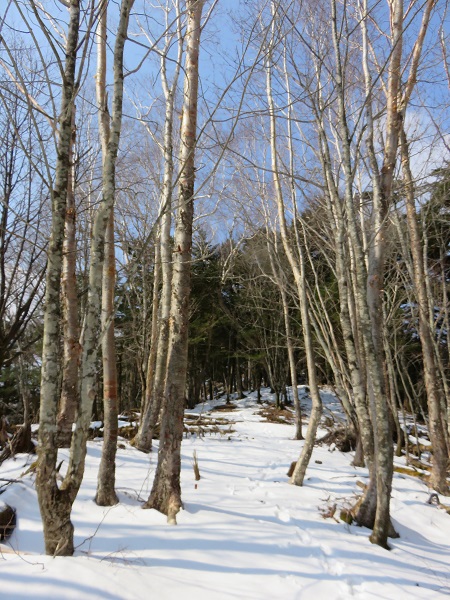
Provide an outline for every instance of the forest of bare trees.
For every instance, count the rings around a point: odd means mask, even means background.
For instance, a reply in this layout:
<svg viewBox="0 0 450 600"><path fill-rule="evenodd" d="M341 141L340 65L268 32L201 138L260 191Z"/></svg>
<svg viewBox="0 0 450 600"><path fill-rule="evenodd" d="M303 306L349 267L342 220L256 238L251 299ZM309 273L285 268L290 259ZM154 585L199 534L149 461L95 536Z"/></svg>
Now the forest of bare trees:
<svg viewBox="0 0 450 600"><path fill-rule="evenodd" d="M292 404L296 417L296 439L305 439L290 482L302 487L322 413L320 386L332 386L342 405L356 447L354 466L367 466L370 478L362 501L352 510L357 523L372 529L371 541L385 548L396 533L389 517L394 455L410 452L402 414L427 425L431 444L430 488L449 496L450 408L448 331L450 326L450 67L447 1L436 0L318 0L254 0L119 0L7 0L0 9L0 460L31 448L31 423L38 423L36 482L48 555L72 555L74 551L71 511L82 481L91 419L103 421L103 448L95 501L104 507L118 503L114 480L119 414L134 411L140 414L131 443L142 452L152 452L152 439L160 438L155 479L144 508L156 508L174 525L182 503L180 472L184 409L220 395L228 402L231 396L270 385L279 408ZM313 404L308 428L304 431L297 387L307 383ZM59 476L58 451L70 446L70 461L64 479Z"/></svg>

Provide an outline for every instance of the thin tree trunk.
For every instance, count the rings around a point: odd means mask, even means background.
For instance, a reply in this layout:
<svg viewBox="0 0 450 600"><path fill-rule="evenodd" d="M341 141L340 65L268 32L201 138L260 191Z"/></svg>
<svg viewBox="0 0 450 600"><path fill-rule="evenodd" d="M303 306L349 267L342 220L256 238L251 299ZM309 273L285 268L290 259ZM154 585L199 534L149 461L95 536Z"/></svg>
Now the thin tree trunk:
<svg viewBox="0 0 450 600"><path fill-rule="evenodd" d="M158 460L152 491L144 508L154 508L167 515L169 524L176 524L176 516L182 506L180 481L181 459L181 451L188 351L188 333L191 266L192 229L194 209L195 156L197 121L198 78L199 74L198 62L200 45L201 19L204 0L187 0L186 4L188 19L186 34L187 47L186 52L184 96L181 131L181 139L179 193L179 203L175 231L173 276L170 317L170 332L165 402L163 412Z"/></svg>
<svg viewBox="0 0 450 600"><path fill-rule="evenodd" d="M280 288L283 306L287 345L294 405L296 414L296 425L295 440L303 440L301 403L299 398L297 380L297 373L294 349L293 345L286 292ZM292 126L293 120L293 105L290 84L290 80L286 63L286 51L283 56L288 109L288 140L291 200L294 208L294 221L297 220L296 192L294 176L294 147ZM274 270L273 261L271 257L272 270Z"/></svg>
<svg viewBox="0 0 450 600"><path fill-rule="evenodd" d="M275 189L278 216L283 247L289 262L296 284L300 305L301 315L309 384L312 401L312 411L307 435L304 446L290 482L296 485L302 485L304 476L312 451L313 438L315 437L322 409L322 404L318 386L314 351L313 347L311 325L305 285L303 249L298 244L298 261L295 256L290 243L286 220L283 193L280 178L278 164L277 132L275 106L272 90L272 53L274 40L272 36L266 62L266 91L269 109L271 158L272 176ZM276 16L276 7L272 1L272 11L273 17L272 34L274 36Z"/></svg>
<svg viewBox="0 0 450 600"><path fill-rule="evenodd" d="M151 400L151 392L153 389L155 381L155 376L158 353L159 329L159 320L160 304L159 297L162 277L161 270L161 242L160 233L155 245L154 272L153 284L152 307L152 318L151 333L150 350L147 365L147 370L145 382L145 392L142 413L145 413L146 406Z"/></svg>
<svg viewBox="0 0 450 600"><path fill-rule="evenodd" d="M402 126L400 134L401 138L401 155L405 192L407 219L413 262L413 281L418 304L419 330L423 359L425 386L427 395L430 438L433 450L433 459L430 484L437 492L446 495L450 493L447 481L448 455L445 432L445 428L441 413L440 400L441 391L437 377L437 366L435 360L434 346L429 323L430 319L426 282L426 276L422 256L422 250L415 206L414 186L410 163L408 143L404 127Z"/></svg>
<svg viewBox="0 0 450 600"><path fill-rule="evenodd" d="M110 126L106 92L106 42L107 20L106 3L102 7L98 26L97 89L97 99L99 106L99 126L103 157L102 186L103 198L95 216L91 252L91 260L89 274L88 307L84 332L83 355L83 389L82 402L88 404L88 398L95 395L97 357L98 353L97 339L100 324L103 371L103 395L104 417L103 444L95 501L101 506L111 506L118 503L118 499L115 490L115 462L117 447L118 422L117 371L114 328L115 253L114 248L114 207L116 187L116 163L122 125L123 81L123 56L130 13L134 0L122 0L120 11L120 19L114 51L114 81L112 107L112 121ZM83 421L83 427L89 424Z"/></svg>
<svg viewBox="0 0 450 600"><path fill-rule="evenodd" d="M152 443L149 428L148 418L151 410L151 405L153 398L153 392L155 381L156 368L158 357L158 347L160 331L158 314L160 310L160 303L159 299L161 275L161 243L160 239L161 233L160 231L155 244L154 260L153 296L152 301L152 316L151 333L150 350L147 363L147 368L144 393L141 405L141 415L137 434L132 443L138 449L144 452L150 452Z"/></svg>
<svg viewBox="0 0 450 600"><path fill-rule="evenodd" d="M363 250L359 233L352 188L353 178L349 131L346 114L343 69L340 49L336 7L336 0L331 1L332 22L332 33L336 67L335 76L339 110L339 128L341 136L343 159L343 169L345 176L345 188L344 199L347 212L349 236L354 254L356 303L367 365L369 387L374 409L374 422L376 430L375 441L375 471L371 472L371 482L364 502L359 511L358 518L360 523L372 528L371 542L387 548L387 539L390 529L389 509L393 470L393 449L387 401L383 387L384 382L380 369L381 361L377 344L373 337L373 329L381 323L372 321L379 313L370 310L366 286L367 278Z"/></svg>
<svg viewBox="0 0 450 600"><path fill-rule="evenodd" d="M308 366L309 383L312 403L311 412L304 444L290 481L291 484L299 486L303 485L305 474L310 461L322 412L322 403L316 378L316 371L314 363L314 355L312 345L312 335L309 315L308 312L306 290L305 266L304 262L303 249L299 247L301 286L300 304L303 328L305 348ZM314 366L312 369L311 362Z"/></svg>
<svg viewBox="0 0 450 600"><path fill-rule="evenodd" d="M119 502L115 490L115 461L117 448L118 428L118 405L116 351L115 346L114 308L115 274L114 213L112 209L110 215L105 240L105 258L103 268L102 311L101 315L102 335L103 392L104 421L102 455L98 476L97 491L95 501L99 506L111 506Z"/></svg>
<svg viewBox="0 0 450 600"><path fill-rule="evenodd" d="M75 105L72 116L72 136L69 155L70 171L67 190L65 224L65 236L63 250L62 283L63 315L63 369L60 408L57 421L58 434L57 441L59 447L69 447L72 435L72 426L75 420L79 399L79 389L78 380L79 360L81 348L79 342L78 303L76 273L76 210L74 192L74 171L73 158L76 132L75 125Z"/></svg>
<svg viewBox="0 0 450 600"><path fill-rule="evenodd" d="M242 375L241 371L238 357L236 355L235 361L236 383L238 399L242 399L246 397L243 390L242 381Z"/></svg>
<svg viewBox="0 0 450 600"><path fill-rule="evenodd" d="M140 427L135 445L141 451L150 452L152 447L152 440L160 415L165 391L169 341L169 324L172 289L172 247L171 234L174 163L173 154L174 136L173 132L174 116L174 105L180 70L183 50L183 36L181 30L181 19L177 3L177 35L178 49L177 58L170 86L167 75L167 53L173 41L171 37L167 41L165 50L161 57L161 73L163 89L166 102L164 128L164 171L161 204L162 217L159 237L162 287L161 291L160 314L157 324L158 328L158 334L154 380L152 386L148 385L146 392L146 409L141 419Z"/></svg>
<svg viewBox="0 0 450 600"><path fill-rule="evenodd" d="M300 400L298 394L297 377L295 357L289 313L289 306L285 287L284 283L281 279L281 274L276 265L271 244L268 239L267 246L272 274L279 290L282 302L286 337L286 344L288 355L293 399L296 416L296 425L295 440L303 440L302 427L302 417ZM266 236L270 233L266 229Z"/></svg>

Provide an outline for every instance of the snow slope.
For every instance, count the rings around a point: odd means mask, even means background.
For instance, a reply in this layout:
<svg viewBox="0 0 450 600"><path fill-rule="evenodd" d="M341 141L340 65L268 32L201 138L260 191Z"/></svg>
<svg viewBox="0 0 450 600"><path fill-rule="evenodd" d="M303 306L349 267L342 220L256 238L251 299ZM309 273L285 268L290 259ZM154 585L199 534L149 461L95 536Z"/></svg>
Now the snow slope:
<svg viewBox="0 0 450 600"><path fill-rule="evenodd" d="M303 488L288 485L287 472L290 462L298 457L302 442L292 440L294 425L267 423L258 413L259 408L252 397L237 402L237 411L215 414L235 422L223 427L224 432L201 437L191 436L182 443L183 464L182 477L184 509L179 515L177 527L168 526L164 515L140 507L149 495L157 454L145 455L124 443L117 455L117 483L120 505L105 509L93 503L102 442L89 442L86 475L73 511L77 548L75 558L54 558L43 555L43 539L33 476L25 475L19 482L6 488L0 499L17 509L18 525L8 544L0 544L0 597L10 600L40 599L171 600L270 599L325 600L355 598L362 600L445 599L450 593L450 516L435 506L426 503L430 493L422 481L406 475L395 474L392 504L393 523L402 537L392 541L391 553L369 543L369 531L322 516L336 503L338 509L350 505L361 490L355 483L366 479L367 471L351 467L351 455L316 446ZM0 467L0 478L20 478L31 458L21 455ZM196 450L202 479L195 483L191 459ZM330 394L323 395L329 412L338 407ZM190 412L205 413L208 405Z"/></svg>

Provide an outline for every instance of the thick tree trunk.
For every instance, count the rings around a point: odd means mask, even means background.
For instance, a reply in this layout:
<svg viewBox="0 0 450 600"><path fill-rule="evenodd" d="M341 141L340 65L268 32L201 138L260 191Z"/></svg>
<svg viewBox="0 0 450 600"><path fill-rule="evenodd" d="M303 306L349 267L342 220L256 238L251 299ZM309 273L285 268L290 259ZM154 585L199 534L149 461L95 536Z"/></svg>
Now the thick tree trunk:
<svg viewBox="0 0 450 600"><path fill-rule="evenodd" d="M187 364L191 257L195 169L194 159L196 142L198 82L198 62L200 45L201 19L204 0L187 0L186 5L188 16L186 35L187 48L186 53L184 95L181 131L180 173L179 186L180 190L174 241L174 259L170 319L170 331L165 402L163 412L157 468L151 494L144 508L154 508L167 515L169 524L176 524L176 516L182 506L180 480L181 458L181 442L182 438Z"/></svg>
<svg viewBox="0 0 450 600"><path fill-rule="evenodd" d="M371 481L368 492L376 491L376 513L368 513L367 507L373 508L375 503L368 493L357 520L361 520L363 513L368 520L363 524L373 527L371 541L386 548L390 525L389 509L393 470L393 448L387 400L383 386L383 377L381 367L381 349L377 344L378 338L374 336L374 331L380 327L379 314L376 293L368 297L366 285L368 279L365 267L365 259L360 236L352 189L353 179L350 139L346 113L343 69L340 50L336 6L336 1L332 0L331 6L332 16L332 33L336 67L336 83L338 99L339 127L341 137L345 186L344 200L347 213L348 230L354 256L354 265L356 273L355 284L355 299L367 367L369 394L372 400L374 414L373 421L375 428L375 469L371 469ZM378 257L378 269L383 265L382 250Z"/></svg>
<svg viewBox="0 0 450 600"><path fill-rule="evenodd" d="M82 392L76 427L72 439L69 465L65 478L59 490L56 478L57 449L56 444L56 416L58 395L59 303L62 256L62 247L68 176L70 167L69 156L74 95L75 66L80 16L78 0L70 2L70 19L66 50L66 64L62 90L62 104L55 186L53 194L52 229L48 259L41 388L41 403L39 437L39 455L37 473L37 489L40 508L43 521L46 552L50 554L73 555L73 527L70 520L71 507L80 487L84 470L87 437L93 401L96 390L96 362L99 326L102 265L105 227L114 196L114 168L120 132L123 79L122 57L132 0L123 0L115 51L115 84L113 122L109 151L114 159L109 162L104 177L107 187L93 227L93 241L91 253L90 284L83 341L82 364Z"/></svg>
<svg viewBox="0 0 450 600"><path fill-rule="evenodd" d="M72 117L75 95L75 72L80 16L79 0L71 0L69 8L69 23L65 53L66 57L61 95L58 147L54 186L52 192L52 222L47 265L42 364L39 439L36 487L43 524L46 553L52 555L58 554L67 555L73 554L73 527L70 521L72 499L67 492L60 492L56 478L57 442L56 438L57 430L56 421L59 396L60 311L61 277L66 203L68 184L70 173L70 152L72 132Z"/></svg>
<svg viewBox="0 0 450 600"><path fill-rule="evenodd" d="M371 109L371 80L368 65L367 25L368 11L366 3L364 9L363 28L364 58L363 62L366 80L368 131L368 148L373 177L374 233L369 263L367 298L372 326L372 340L365 336L365 348L369 369L370 392L373 396L375 408L376 439L376 485L371 484L357 519L373 520L368 507L373 506L371 495L377 493L377 505L371 541L387 548L387 536L395 535L389 517L389 501L393 467L391 421L383 378L382 358L383 354L381 321L382 317L382 299L384 279L384 259L386 240L386 220L391 201L393 180L399 141L399 128L416 81L417 68L434 1L430 0L426 3L420 29L413 50L410 71L402 98L400 92L402 70L401 66L404 20L403 0L396 0L390 4L391 18L391 33L392 51L388 66L387 109L385 144L383 166L379 175L373 139L373 129ZM374 354L369 349L373 343Z"/></svg>

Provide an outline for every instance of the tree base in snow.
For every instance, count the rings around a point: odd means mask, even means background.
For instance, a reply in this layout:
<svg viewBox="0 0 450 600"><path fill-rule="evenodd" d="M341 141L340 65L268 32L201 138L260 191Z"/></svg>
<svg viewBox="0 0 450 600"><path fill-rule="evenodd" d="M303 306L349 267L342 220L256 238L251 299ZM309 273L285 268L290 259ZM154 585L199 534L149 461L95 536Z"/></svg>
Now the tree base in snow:
<svg viewBox="0 0 450 600"><path fill-rule="evenodd" d="M172 493L167 498L164 494L162 497L152 493L149 499L142 507L144 509L154 509L166 515L168 524L177 525L176 516L183 507L180 495L177 493Z"/></svg>

